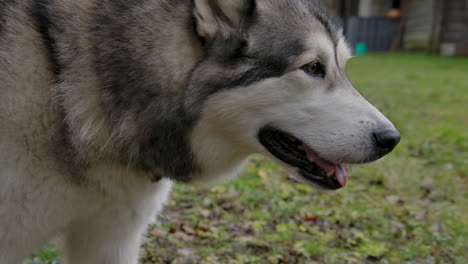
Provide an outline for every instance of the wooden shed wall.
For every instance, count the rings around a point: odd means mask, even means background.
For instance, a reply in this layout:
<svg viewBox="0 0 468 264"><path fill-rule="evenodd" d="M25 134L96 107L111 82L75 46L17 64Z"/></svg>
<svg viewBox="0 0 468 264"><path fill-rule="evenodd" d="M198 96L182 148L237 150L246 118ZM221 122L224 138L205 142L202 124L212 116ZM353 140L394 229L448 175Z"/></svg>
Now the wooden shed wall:
<svg viewBox="0 0 468 264"><path fill-rule="evenodd" d="M434 45L434 41L438 41L435 37L440 32L433 32L437 30L437 25L440 24L436 15L438 7L438 0L405 0L403 3L406 15L407 13L404 41L405 49L411 51L430 51L436 45L438 48L438 43Z"/></svg>
<svg viewBox="0 0 468 264"><path fill-rule="evenodd" d="M444 1L443 12L443 16L441 34L441 43L445 44L454 45L456 55L468 56L468 0L448 0Z"/></svg>

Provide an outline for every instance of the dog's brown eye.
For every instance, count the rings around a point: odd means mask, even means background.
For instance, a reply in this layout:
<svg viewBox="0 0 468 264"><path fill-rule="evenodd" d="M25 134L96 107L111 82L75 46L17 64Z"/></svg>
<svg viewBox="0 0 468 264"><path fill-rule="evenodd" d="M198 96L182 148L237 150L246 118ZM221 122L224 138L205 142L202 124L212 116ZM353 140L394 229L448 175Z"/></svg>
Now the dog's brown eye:
<svg viewBox="0 0 468 264"><path fill-rule="evenodd" d="M312 62L305 65L304 65L302 69L308 74L314 76L323 76L324 74L324 69L320 62Z"/></svg>

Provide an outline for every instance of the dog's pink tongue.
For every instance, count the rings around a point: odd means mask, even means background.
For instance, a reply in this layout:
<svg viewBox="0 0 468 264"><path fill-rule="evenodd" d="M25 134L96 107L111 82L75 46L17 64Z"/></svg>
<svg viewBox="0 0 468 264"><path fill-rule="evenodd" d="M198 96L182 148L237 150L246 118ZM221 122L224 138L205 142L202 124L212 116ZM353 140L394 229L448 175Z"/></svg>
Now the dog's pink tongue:
<svg viewBox="0 0 468 264"><path fill-rule="evenodd" d="M308 158L311 162L315 163L324 171L330 176L334 176L340 184L342 187L346 186L348 179L348 166L344 165L335 165L328 162L324 160L319 157L311 150L307 148L306 149L306 153Z"/></svg>
<svg viewBox="0 0 468 264"><path fill-rule="evenodd" d="M346 186L348 179L349 172L348 171L348 166L344 165L338 165L337 167L336 165L335 176L337 180L340 184L342 187Z"/></svg>

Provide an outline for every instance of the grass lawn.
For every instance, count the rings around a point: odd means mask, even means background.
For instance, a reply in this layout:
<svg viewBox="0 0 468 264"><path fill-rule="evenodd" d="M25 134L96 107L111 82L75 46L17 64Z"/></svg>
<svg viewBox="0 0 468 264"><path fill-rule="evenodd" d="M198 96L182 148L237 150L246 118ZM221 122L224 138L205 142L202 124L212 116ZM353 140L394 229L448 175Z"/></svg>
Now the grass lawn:
<svg viewBox="0 0 468 264"><path fill-rule="evenodd" d="M348 73L353 84L393 121L402 134L402 141L394 153L374 164L353 167L348 187L337 192L320 192L288 181L281 169L258 156L252 159L251 164L237 181L206 190L182 185L177 187L163 217L149 231L147 241L142 251L142 263L372 263L468 263L468 186L467 182L468 140L468 59L447 58L417 55L369 55L352 59L348 64ZM53 263L56 256L55 248L51 247L38 254L31 263Z"/></svg>

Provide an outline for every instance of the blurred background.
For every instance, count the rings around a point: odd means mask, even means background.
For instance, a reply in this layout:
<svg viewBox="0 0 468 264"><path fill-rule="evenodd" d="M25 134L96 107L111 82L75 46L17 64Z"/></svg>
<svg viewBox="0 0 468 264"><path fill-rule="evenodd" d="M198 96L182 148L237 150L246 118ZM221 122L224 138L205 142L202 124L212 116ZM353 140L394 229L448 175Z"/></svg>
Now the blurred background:
<svg viewBox="0 0 468 264"><path fill-rule="evenodd" d="M376 163L352 167L348 187L336 192L322 192L289 181L285 172L275 165L261 157L254 157L248 167L236 181L210 189L178 184L163 214L149 230L141 254L141 263L165 263L170 264L193 263L223 263L236 264L249 263L310 264L409 263L435 264L442 263L468 264L468 191L467 176L468 164L468 57L468 27L468 0L325 0L344 26L345 33L356 56L347 63L347 73L354 86L392 121L402 133L402 141L394 152ZM55 246L51 245L34 255L27 263L42 264L60 263Z"/></svg>
<svg viewBox="0 0 468 264"><path fill-rule="evenodd" d="M323 1L341 20L345 34L356 53L360 54L367 51L374 52L399 51L422 52L429 52L449 56L468 56L468 0L325 0Z"/></svg>

